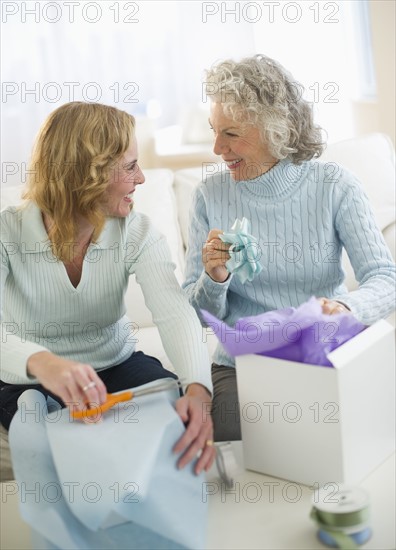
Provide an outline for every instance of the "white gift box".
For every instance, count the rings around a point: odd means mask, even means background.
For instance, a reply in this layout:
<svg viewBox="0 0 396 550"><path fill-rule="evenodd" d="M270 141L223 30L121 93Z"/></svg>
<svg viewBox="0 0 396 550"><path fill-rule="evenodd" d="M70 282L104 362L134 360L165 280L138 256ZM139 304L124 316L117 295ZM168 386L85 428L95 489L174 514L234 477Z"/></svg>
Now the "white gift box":
<svg viewBox="0 0 396 550"><path fill-rule="evenodd" d="M237 378L245 468L303 484L320 486L332 482L356 483L360 481L395 450L395 339L394 328L385 321L379 321L362 332L329 354L328 358L334 367L326 367L270 358L258 355L244 355L236 358Z"/></svg>

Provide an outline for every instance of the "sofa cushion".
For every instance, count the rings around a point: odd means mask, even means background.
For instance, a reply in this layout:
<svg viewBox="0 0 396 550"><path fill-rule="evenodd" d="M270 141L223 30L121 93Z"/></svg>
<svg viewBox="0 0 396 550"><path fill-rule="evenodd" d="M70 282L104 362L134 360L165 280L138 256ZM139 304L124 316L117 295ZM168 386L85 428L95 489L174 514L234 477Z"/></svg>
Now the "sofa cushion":
<svg viewBox="0 0 396 550"><path fill-rule="evenodd" d="M395 221L395 154L392 142L388 136L379 133L375 133L335 143L328 146L320 160L324 162L329 162L333 161L343 166L355 174L361 182L373 208L379 226L382 231L389 225Z"/></svg>
<svg viewBox="0 0 396 550"><path fill-rule="evenodd" d="M203 166L179 170L175 171L175 179L174 186L176 195L178 212L178 218L184 247L186 250L188 243L188 237L190 213L189 211L193 194L196 187L205 177L205 171Z"/></svg>
<svg viewBox="0 0 396 550"><path fill-rule="evenodd" d="M176 265L175 274L180 283L183 279L184 261L184 254L182 240L178 223L175 195L173 189L173 172L168 169L146 169L144 173L146 180L145 184L138 186L134 196L135 210L147 215L158 230L166 236L173 260ZM151 313L146 306L140 286L136 283L135 276L131 276L125 299L128 315L133 322L137 324L139 328L152 326L153 322Z"/></svg>
<svg viewBox="0 0 396 550"><path fill-rule="evenodd" d="M170 169L146 169L144 173L146 180L145 184L138 186L134 195L135 210L146 214L157 229L166 236L171 252L172 258L176 265L176 274L178 279L181 280L183 276L184 264L184 255L181 235L178 222L177 205L175 194L173 189L174 175Z"/></svg>
<svg viewBox="0 0 396 550"><path fill-rule="evenodd" d="M21 194L24 187L23 185L16 185L18 186L12 185L14 186L2 186L0 194L0 209L2 210L10 206L16 206L21 204Z"/></svg>

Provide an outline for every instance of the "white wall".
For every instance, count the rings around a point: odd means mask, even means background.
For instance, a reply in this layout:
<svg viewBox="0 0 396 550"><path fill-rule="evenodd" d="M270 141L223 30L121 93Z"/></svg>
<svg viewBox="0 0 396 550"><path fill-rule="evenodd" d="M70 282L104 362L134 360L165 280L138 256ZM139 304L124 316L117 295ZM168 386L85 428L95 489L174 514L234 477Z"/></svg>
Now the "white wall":
<svg viewBox="0 0 396 550"><path fill-rule="evenodd" d="M26 178L26 166L35 134L48 113L69 99L65 82L78 82L77 95L70 99L81 99L78 94L90 82L96 83L103 93L101 100L132 112L138 119L137 131L143 167L165 165L170 167L195 165L209 158L210 142L202 152L203 159L196 153L189 159L175 146L172 158L155 157L153 146L153 133L160 119L148 118L149 107L160 103L161 119L159 126L184 122L183 136L190 142L185 145L191 148L191 138L198 135L200 144L207 126L209 143L211 138L204 112L200 122L194 125L191 120L197 121L204 69L219 58L230 57L238 58L260 52L274 57L286 66L307 88L308 99L314 102L318 121L328 132L330 142L376 131L387 133L395 140L394 74L395 52L394 36L395 18L395 2L391 0L370 0L371 26L378 97L370 99L351 94L349 81L356 80L356 52L352 54L354 39L354 19L351 6L361 6L364 0L318 1L276 2L272 19L268 2L193 2L186 0L175 2L101 2L103 15L96 24L82 18L84 2L77 2L75 19L72 24L61 0L56 0L62 16L58 22L50 23L47 19L55 17L54 2L1 2L8 7L8 16L2 8L2 83L18 91L2 97L1 145L3 166L2 185L18 184ZM51 81L62 89L61 101L53 101L45 96L44 89ZM122 22L134 4L139 6L136 24ZM138 83L137 103L126 102L130 84ZM22 6L39 6L37 17L23 14ZM41 92L36 99L32 93L22 94L23 86L30 90L37 86ZM119 4L121 21L116 24L114 6ZM114 84L120 91L121 101L115 99ZM232 13L231 6L239 6L237 15ZM336 101L328 101L333 90ZM91 19L96 14L91 9L88 14ZM203 5L211 9L204 15ZM15 175L5 171L15 168ZM227 3L226 10L219 9Z"/></svg>
<svg viewBox="0 0 396 550"><path fill-rule="evenodd" d="M370 0L370 7L372 38L378 98L376 106L376 120L375 118L376 129L389 135L395 145L395 122L396 118L395 107L395 69L396 63L395 54L396 50L395 39L395 26L396 16L395 9L396 3L392 0ZM366 116L370 116L369 111Z"/></svg>

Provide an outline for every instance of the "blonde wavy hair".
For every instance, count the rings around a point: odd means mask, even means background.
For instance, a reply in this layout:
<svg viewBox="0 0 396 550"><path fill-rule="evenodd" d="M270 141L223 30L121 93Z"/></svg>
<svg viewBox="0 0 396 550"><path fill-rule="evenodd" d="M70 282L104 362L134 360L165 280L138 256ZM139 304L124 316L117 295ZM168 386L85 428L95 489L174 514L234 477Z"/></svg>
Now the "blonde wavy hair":
<svg viewBox="0 0 396 550"><path fill-rule="evenodd" d="M226 60L214 65L206 73L205 87L207 95L213 100L222 104L225 115L236 121L254 125L259 129L261 138L268 146L273 156L278 159L290 157L293 163L298 164L302 161L321 156L324 148L320 127L314 124L312 107L310 103L302 98L303 88L281 64L266 56L260 54L240 61Z"/></svg>
<svg viewBox="0 0 396 550"><path fill-rule="evenodd" d="M96 103L72 102L61 106L50 114L39 131L32 153L29 178L23 198L35 202L42 212L48 215L53 222L49 231L53 254L61 261L71 261L73 254L70 244L76 241L77 217L85 217L94 227L92 241L96 241L103 228L105 221L106 192L109 184L111 170L127 150L134 135L135 121L133 116L116 108Z"/></svg>

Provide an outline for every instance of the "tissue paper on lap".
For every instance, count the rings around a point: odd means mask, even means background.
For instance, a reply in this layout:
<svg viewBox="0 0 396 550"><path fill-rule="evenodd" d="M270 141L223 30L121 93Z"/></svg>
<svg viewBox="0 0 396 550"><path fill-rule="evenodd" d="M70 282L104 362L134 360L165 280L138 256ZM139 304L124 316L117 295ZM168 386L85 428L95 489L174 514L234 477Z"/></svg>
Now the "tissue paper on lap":
<svg viewBox="0 0 396 550"><path fill-rule="evenodd" d="M207 504L202 503L201 494L202 477L194 474L192 464L181 470L177 469L178 456L172 453L172 448L185 429L171 402L178 398L178 390L172 397L169 393L148 395L131 402L122 403L105 413L103 422L93 425L86 425L80 421L72 420L68 409L61 409L48 413L46 399L39 391L29 390L20 397L18 411L11 424L9 438L16 479L22 488L34 486L38 489L40 498L27 498L21 502L21 515L40 536L60 548L110 548L126 544L128 548L193 548L205 546ZM25 413L40 410L40 418Z"/></svg>

